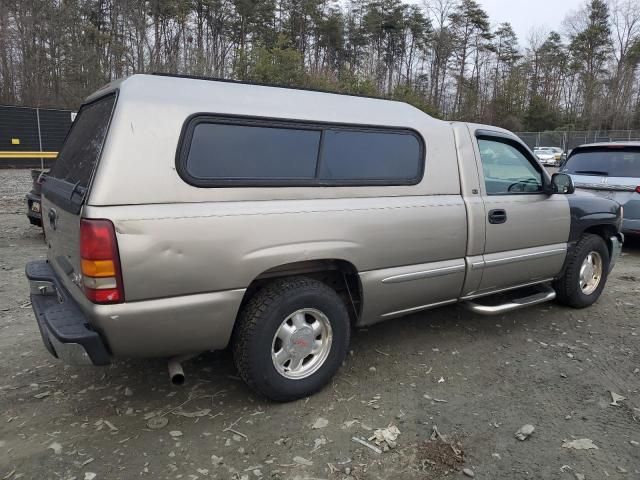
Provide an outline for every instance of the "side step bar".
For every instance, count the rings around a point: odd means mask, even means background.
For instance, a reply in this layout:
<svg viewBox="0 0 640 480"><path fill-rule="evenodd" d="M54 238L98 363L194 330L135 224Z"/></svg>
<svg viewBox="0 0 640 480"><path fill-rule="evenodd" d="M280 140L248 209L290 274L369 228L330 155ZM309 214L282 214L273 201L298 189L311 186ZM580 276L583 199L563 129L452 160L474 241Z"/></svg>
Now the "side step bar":
<svg viewBox="0 0 640 480"><path fill-rule="evenodd" d="M463 303L466 308L475 313L483 315L494 315L501 314L523 308L551 301L556 298L556 292L548 286L543 291L520 298L513 299L505 303L494 305L484 305L476 302L468 301Z"/></svg>

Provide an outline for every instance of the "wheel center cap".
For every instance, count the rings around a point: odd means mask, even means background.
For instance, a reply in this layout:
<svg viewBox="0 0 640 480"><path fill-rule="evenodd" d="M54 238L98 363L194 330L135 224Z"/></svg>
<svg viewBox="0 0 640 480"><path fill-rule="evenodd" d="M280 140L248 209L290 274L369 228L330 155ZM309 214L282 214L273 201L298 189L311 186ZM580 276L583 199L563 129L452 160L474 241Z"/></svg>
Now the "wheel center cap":
<svg viewBox="0 0 640 480"><path fill-rule="evenodd" d="M297 356L307 356L312 349L313 343L313 330L309 327L303 327L296 330L291 336L290 343L287 348L290 354L294 354Z"/></svg>

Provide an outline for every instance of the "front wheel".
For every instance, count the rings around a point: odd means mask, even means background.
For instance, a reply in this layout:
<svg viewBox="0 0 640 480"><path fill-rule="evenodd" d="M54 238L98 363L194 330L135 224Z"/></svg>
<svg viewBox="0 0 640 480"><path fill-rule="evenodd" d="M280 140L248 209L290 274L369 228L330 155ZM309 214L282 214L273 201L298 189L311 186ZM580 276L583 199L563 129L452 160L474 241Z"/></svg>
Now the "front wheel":
<svg viewBox="0 0 640 480"><path fill-rule="evenodd" d="M344 302L336 292L324 283L305 277L277 280L260 290L246 305L240 313L233 340L233 351L234 361L241 377L251 388L268 398L277 401L288 401L307 396L321 389L334 375L345 359L349 343L350 325L349 316Z"/></svg>
<svg viewBox="0 0 640 480"><path fill-rule="evenodd" d="M576 308L585 308L596 302L602 293L608 276L610 260L609 252L604 240L600 236L593 234L584 234L576 245L569 259L563 276L554 283L558 301L563 304Z"/></svg>

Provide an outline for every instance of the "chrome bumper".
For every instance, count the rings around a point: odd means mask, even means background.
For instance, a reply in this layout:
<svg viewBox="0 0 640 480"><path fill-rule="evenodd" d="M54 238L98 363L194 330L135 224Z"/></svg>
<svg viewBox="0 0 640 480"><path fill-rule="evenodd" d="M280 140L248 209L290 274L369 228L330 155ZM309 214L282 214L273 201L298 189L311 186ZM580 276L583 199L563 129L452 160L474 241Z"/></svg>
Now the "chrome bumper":
<svg viewBox="0 0 640 480"><path fill-rule="evenodd" d="M610 250L611 254L610 259L609 273L612 271L617 261L621 254L624 241L624 236L621 232L620 234L610 237L609 241L610 243Z"/></svg>

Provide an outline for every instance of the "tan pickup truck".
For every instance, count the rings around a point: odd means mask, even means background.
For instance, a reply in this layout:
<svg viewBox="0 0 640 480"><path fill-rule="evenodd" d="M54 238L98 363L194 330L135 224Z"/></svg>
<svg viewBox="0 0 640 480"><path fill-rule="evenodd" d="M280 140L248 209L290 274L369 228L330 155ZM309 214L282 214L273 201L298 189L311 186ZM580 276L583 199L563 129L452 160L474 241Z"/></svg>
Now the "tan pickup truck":
<svg viewBox="0 0 640 480"><path fill-rule="evenodd" d="M32 303L45 345L53 355L69 362L105 365L114 357L167 357L174 381L184 380L179 361L201 352L231 346L240 375L253 389L274 400L285 401L312 394L328 382L346 357L351 329L457 302L480 314L502 313L556 298L570 307L586 307L598 299L622 246L620 205L601 197L574 194L570 176L559 174L550 177L531 152L516 136L499 128L437 120L405 103L364 97L165 75L136 75L105 86L85 101L53 168L42 184L42 214L49 260L27 264Z"/></svg>

